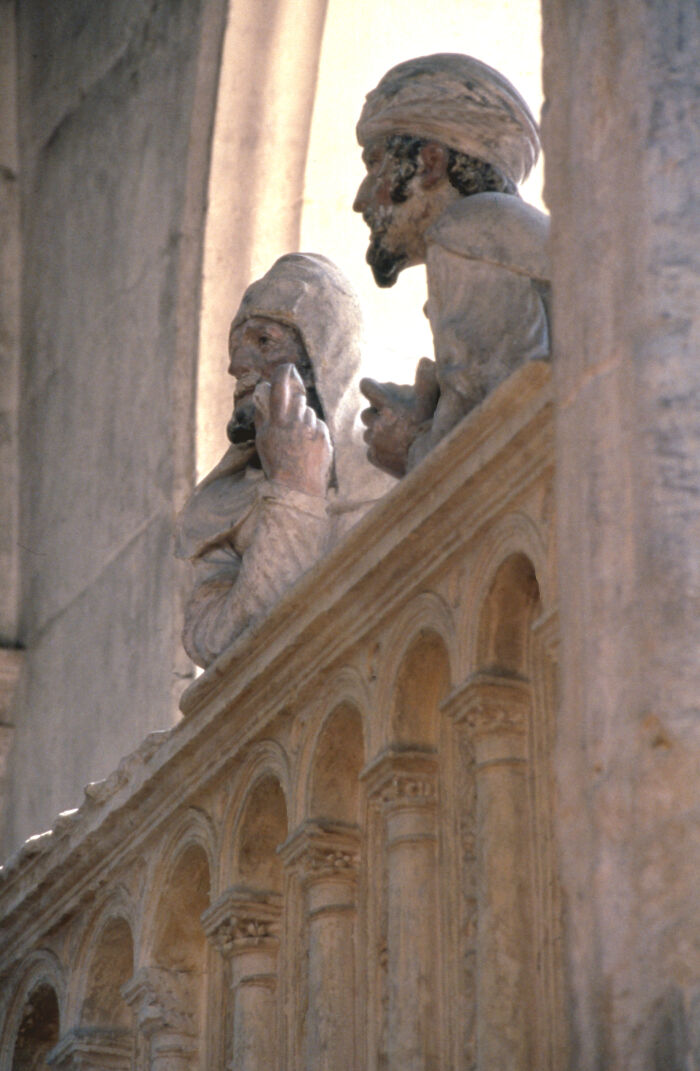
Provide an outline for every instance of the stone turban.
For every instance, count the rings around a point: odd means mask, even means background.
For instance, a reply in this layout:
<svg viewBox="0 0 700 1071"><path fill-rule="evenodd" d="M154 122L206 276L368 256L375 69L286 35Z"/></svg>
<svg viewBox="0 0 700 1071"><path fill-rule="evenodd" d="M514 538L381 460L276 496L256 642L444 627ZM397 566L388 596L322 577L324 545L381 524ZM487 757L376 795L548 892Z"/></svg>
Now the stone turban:
<svg viewBox="0 0 700 1071"><path fill-rule="evenodd" d="M537 125L526 103L507 79L491 67L474 58L459 54L442 53L401 62L385 74L375 89L368 94L357 127L357 138L360 145L393 134L409 134L438 141L449 147L491 164L517 185L526 178L538 156L540 145Z"/></svg>

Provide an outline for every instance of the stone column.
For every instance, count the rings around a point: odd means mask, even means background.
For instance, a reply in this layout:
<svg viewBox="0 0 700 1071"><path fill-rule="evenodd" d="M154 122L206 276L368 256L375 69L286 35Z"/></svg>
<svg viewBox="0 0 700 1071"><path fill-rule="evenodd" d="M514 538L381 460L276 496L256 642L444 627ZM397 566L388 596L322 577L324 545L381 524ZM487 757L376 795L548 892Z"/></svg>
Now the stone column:
<svg viewBox="0 0 700 1071"><path fill-rule="evenodd" d="M379 755L362 773L369 796L379 798L383 814L386 852L387 900L387 1056L389 1071L428 1071L441 1066L440 1042L440 1002L438 990L438 964L440 937L438 899L437 758L434 752L388 750Z"/></svg>
<svg viewBox="0 0 700 1071"><path fill-rule="evenodd" d="M83 1027L71 1031L60 1040L47 1056L46 1063L57 1071L127 1071L131 1071L134 1045L134 1040L130 1031L123 1028L110 1029L97 1027Z"/></svg>
<svg viewBox="0 0 700 1071"><path fill-rule="evenodd" d="M477 1058L479 1071L530 1071L533 1065L532 1023L535 1012L534 978L532 971L532 893L527 769L527 727L531 701L529 682L477 673L442 706L458 722L463 722L472 739L475 754L477 865Z"/></svg>
<svg viewBox="0 0 700 1071"><path fill-rule="evenodd" d="M231 994L230 1008L232 1045L229 1067L238 1071L270 1071L278 1066L278 1011L277 1006L279 931L282 898L279 894L235 887L226 891L202 916L203 928L228 963Z"/></svg>
<svg viewBox="0 0 700 1071"><path fill-rule="evenodd" d="M198 993L195 975L191 972L158 967L142 967L122 989L123 999L133 1008L138 1029L148 1041L148 1071L197 1071L199 1050L197 1027Z"/></svg>
<svg viewBox="0 0 700 1071"><path fill-rule="evenodd" d="M700 759L700 265L696 218L700 194L700 129L697 112L700 41L697 5L684 0L543 0L546 196L552 222L551 238L556 432L559 606L561 622L561 697L557 725L556 766L558 783L557 838L565 902L565 943L571 1004L566 1018L573 1028L571 1067L577 1071L682 1068L696 1061L700 966L698 771Z"/></svg>
<svg viewBox="0 0 700 1071"><path fill-rule="evenodd" d="M304 1071L351 1071L356 1067L355 992L356 965L355 954L356 891L360 849L359 832L354 827L332 822L307 822L291 835L281 850L285 865L299 876L305 898L305 915L308 934L308 1011L306 1019Z"/></svg>

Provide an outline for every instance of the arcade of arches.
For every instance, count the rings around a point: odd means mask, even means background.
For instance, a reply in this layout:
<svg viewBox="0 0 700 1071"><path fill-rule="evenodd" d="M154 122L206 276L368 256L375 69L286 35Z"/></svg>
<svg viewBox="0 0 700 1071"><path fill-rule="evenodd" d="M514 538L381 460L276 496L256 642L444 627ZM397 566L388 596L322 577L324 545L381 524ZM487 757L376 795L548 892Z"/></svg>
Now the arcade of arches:
<svg viewBox="0 0 700 1071"><path fill-rule="evenodd" d="M408 477L278 604L252 637L243 637L185 693L181 725L151 737L104 782L89 786L82 808L59 819L51 836L26 844L8 874L8 942L1 955L10 981L2 1028L1 1071L32 1067L154 1069L391 1069L562 1067L564 1052L559 896L553 861L551 760L556 618L552 525L551 390L547 366L530 365L504 384L420 470Z"/></svg>
<svg viewBox="0 0 700 1071"><path fill-rule="evenodd" d="M342 31L331 61L321 48L333 0L64 0L0 0L0 751L0 792L8 857L0 872L0 1071L46 1068L157 1071L698 1071L700 1067L700 711L700 417L697 88L700 9L688 0L542 0L545 197L551 220L553 363L520 369L409 474L252 629L179 695L192 670L180 647L184 583L171 554L173 521L225 422L203 403L227 377L218 342L245 284L322 225L327 203L300 219L319 152L309 120L337 123L313 96L317 86L342 83L337 98L361 97L396 56L350 93ZM500 65L498 51L481 48L469 13L462 38L445 43ZM375 34L372 8L408 10L400 0L343 0L367 13L368 57ZM527 51L517 19L502 17L503 34ZM319 250L340 259L345 242Z"/></svg>

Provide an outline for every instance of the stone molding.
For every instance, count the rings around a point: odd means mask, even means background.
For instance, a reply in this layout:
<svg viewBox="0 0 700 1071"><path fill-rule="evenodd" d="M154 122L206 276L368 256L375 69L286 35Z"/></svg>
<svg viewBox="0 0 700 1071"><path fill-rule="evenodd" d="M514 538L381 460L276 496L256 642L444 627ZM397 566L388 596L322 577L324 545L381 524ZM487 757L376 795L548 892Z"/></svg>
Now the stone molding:
<svg viewBox="0 0 700 1071"><path fill-rule="evenodd" d="M554 662L558 662L559 657L560 637L559 616L558 611L555 609L547 612L539 617L532 625L532 632L539 638L547 652Z"/></svg>
<svg viewBox="0 0 700 1071"><path fill-rule="evenodd" d="M153 966L139 968L134 976L121 990L123 998L134 1010L139 1030L146 1035L164 1032L181 1035L183 1039L195 1039L197 1034L196 1015L196 997L195 976L191 972Z"/></svg>
<svg viewBox="0 0 700 1071"><path fill-rule="evenodd" d="M282 896L273 892L262 892L244 887L232 887L224 892L201 916L202 926L207 937L215 946L225 959L255 947L276 947L278 943L282 906Z"/></svg>
<svg viewBox="0 0 700 1071"><path fill-rule="evenodd" d="M365 783L368 797L377 800L387 807L435 807L438 795L438 762L436 753L432 750L387 748L365 767L360 776Z"/></svg>
<svg viewBox="0 0 700 1071"><path fill-rule="evenodd" d="M47 1064L58 1071L112 1071L131 1071L134 1042L131 1032L127 1028L111 1029L96 1027L81 1027L71 1031L63 1037L46 1058Z"/></svg>
<svg viewBox="0 0 700 1071"><path fill-rule="evenodd" d="M339 823L322 823L311 820L304 823L290 835L279 851L285 866L296 871L305 883L331 878L354 881L360 864L360 834L358 828Z"/></svg>

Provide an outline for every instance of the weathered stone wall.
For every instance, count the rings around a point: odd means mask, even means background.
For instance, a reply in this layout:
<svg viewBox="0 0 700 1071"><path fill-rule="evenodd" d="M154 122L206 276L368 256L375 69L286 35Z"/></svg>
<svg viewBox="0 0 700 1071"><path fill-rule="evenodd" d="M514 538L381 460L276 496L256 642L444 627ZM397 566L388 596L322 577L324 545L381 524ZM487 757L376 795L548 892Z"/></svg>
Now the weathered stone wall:
<svg viewBox="0 0 700 1071"><path fill-rule="evenodd" d="M172 685L178 656L178 582L171 552L174 507L182 485L190 483L193 465L192 386L194 371L200 240L205 199L204 164L213 109L197 101L202 16L200 0L111 0L97 5L86 0L57 4L31 1L17 5L18 96L23 250L22 366L19 447L22 593L19 638L28 653L13 716L16 727L11 772L8 847L46 823L52 813L70 805L80 785L105 773L151 728L172 724L176 714Z"/></svg>
<svg viewBox="0 0 700 1071"><path fill-rule="evenodd" d="M0 1L0 518L0 576L0 647L14 647L17 637L18 582L19 571L17 554L18 496L17 415L19 395L20 277L21 263L19 213L18 151L16 121L16 63L14 5L8 0Z"/></svg>
<svg viewBox="0 0 700 1071"><path fill-rule="evenodd" d="M559 835L567 909L567 952L574 1005L576 1069L673 1070L700 1066L700 915L698 911L700 720L700 373L699 138L700 10L685 0L595 0L584 5L544 0L546 199L552 214L555 365L558 409L557 449L562 656L562 691L559 721Z"/></svg>

